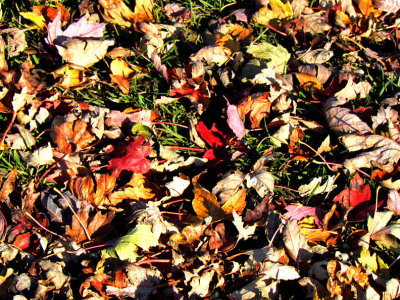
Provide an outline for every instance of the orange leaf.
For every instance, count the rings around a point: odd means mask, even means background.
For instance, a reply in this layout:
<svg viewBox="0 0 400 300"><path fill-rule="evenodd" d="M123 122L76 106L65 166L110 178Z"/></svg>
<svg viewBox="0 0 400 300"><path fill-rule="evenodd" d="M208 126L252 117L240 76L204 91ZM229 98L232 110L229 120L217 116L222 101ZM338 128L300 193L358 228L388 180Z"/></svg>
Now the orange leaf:
<svg viewBox="0 0 400 300"><path fill-rule="evenodd" d="M57 120L57 117L54 123L56 124L51 134L53 139L57 145L58 150L62 152L67 154L87 148L96 138L88 129L89 123L78 120L71 122L62 122L65 120Z"/></svg>
<svg viewBox="0 0 400 300"><path fill-rule="evenodd" d="M56 3L56 8L50 7L46 5L40 5L34 6L32 7L32 11L38 15L42 15L46 21L46 23L53 21L59 10L61 13L61 21L68 22L70 18L70 16L69 12L65 7L60 4Z"/></svg>
<svg viewBox="0 0 400 300"><path fill-rule="evenodd" d="M323 87L319 80L314 76L302 73L295 73L296 77L298 80L302 89L309 91L313 94L319 92L323 91Z"/></svg>
<svg viewBox="0 0 400 300"><path fill-rule="evenodd" d="M216 196L204 188L197 184L194 189L195 196L192 205L194 210L200 219L203 219L209 216L211 216L214 221L222 219L225 215L224 211L221 208Z"/></svg>
<svg viewBox="0 0 400 300"><path fill-rule="evenodd" d="M7 178L2 187L0 193L0 202L4 202L6 199L14 190L15 180L16 182L17 169L15 168L9 172L6 177Z"/></svg>
<svg viewBox="0 0 400 300"><path fill-rule="evenodd" d="M245 116L249 116L251 123L251 128L259 128L261 123L262 119L268 117L270 113L271 105L272 104L268 99L269 93L268 92L260 94L254 94L248 97L246 101L238 105L238 111L241 118L244 118Z"/></svg>
<svg viewBox="0 0 400 300"><path fill-rule="evenodd" d="M375 17L379 17L381 15L381 11L378 10L374 8L373 4L373 0L360 0L358 6L358 7L363 15L370 18L371 14Z"/></svg>

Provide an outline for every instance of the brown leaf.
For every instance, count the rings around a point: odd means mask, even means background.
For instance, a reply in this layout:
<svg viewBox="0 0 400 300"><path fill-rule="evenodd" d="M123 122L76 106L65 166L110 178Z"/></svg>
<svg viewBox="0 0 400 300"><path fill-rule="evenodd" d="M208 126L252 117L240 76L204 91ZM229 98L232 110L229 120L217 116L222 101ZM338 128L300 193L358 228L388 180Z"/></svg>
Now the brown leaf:
<svg viewBox="0 0 400 300"><path fill-rule="evenodd" d="M268 100L269 93L258 94L249 96L246 100L238 105L238 111L241 118L249 117L251 124L251 128L259 128L261 121L265 118L269 116L271 109L272 102Z"/></svg>
<svg viewBox="0 0 400 300"><path fill-rule="evenodd" d="M345 134L358 133L363 134L372 132L371 128L355 114L351 113L350 109L338 106L331 108L325 112L325 116L327 120L329 126L336 134L341 135Z"/></svg>
<svg viewBox="0 0 400 300"><path fill-rule="evenodd" d="M23 197L22 200L22 205L21 207L22 211L25 211L29 213L32 213L34 206L36 200L37 200L40 195L40 193L35 191L35 182L33 178L29 183L27 187L24 191Z"/></svg>
<svg viewBox="0 0 400 300"><path fill-rule="evenodd" d="M18 169L14 168L7 174L6 179L0 191L0 202L2 202L6 201L7 197L14 191L15 182L17 178L17 170Z"/></svg>
<svg viewBox="0 0 400 300"><path fill-rule="evenodd" d="M81 209L73 217L71 226L67 226L66 230L66 234L69 238L73 240L78 244L85 241L100 229L111 222L114 217L114 212L109 212L103 215L99 210L93 217L89 217L89 212L85 209ZM88 238L87 233L89 236Z"/></svg>

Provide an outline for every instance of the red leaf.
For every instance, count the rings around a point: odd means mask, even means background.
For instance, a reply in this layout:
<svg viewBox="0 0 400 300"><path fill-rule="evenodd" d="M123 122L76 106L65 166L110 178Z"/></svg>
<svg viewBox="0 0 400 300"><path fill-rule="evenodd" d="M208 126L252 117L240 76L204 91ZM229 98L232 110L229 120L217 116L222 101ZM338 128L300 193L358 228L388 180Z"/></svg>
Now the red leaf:
<svg viewBox="0 0 400 300"><path fill-rule="evenodd" d="M151 153L151 148L149 142L145 143L146 139L144 135L139 135L137 139L126 146L127 145L121 145L115 149L114 149L113 153L116 158L111 159L108 168L113 174L114 176L118 177L120 173L124 170L131 171L135 173L139 173L144 174L150 171L150 161L146 157Z"/></svg>
<svg viewBox="0 0 400 300"><path fill-rule="evenodd" d="M27 249L30 245L30 241L32 233L28 232L23 234L17 236L17 237L13 243L13 246L17 247L18 249L23 250Z"/></svg>
<svg viewBox="0 0 400 300"><path fill-rule="evenodd" d="M375 204L370 204L371 192L370 187L367 183L365 186L362 179L357 172L350 182L350 187L343 190L340 194L335 197L334 202L342 203L345 207L354 209L349 213L348 218L349 221L358 222L366 220L367 216L373 213L375 209ZM383 203L381 202L377 205L379 206Z"/></svg>

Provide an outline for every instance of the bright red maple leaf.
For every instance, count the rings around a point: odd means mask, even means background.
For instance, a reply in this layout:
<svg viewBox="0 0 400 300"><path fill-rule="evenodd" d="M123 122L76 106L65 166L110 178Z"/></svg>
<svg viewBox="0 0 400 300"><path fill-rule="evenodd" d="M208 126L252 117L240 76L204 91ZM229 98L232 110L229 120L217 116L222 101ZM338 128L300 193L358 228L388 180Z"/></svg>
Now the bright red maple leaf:
<svg viewBox="0 0 400 300"><path fill-rule="evenodd" d="M369 184L365 185L360 175L357 172L353 178L352 178L350 183L350 187L343 190L340 194L335 197L333 201L341 203L348 208L352 208L348 216L348 220L354 222L360 222L366 220L368 216L372 214L375 210L375 204L370 202L371 194L371 190ZM379 206L383 203L381 202L377 205Z"/></svg>
<svg viewBox="0 0 400 300"><path fill-rule="evenodd" d="M115 158L111 159L109 163L108 168L114 176L118 177L121 172L125 170L143 174L149 172L150 168L150 161L146 157L151 153L151 148L149 142L146 143L146 137L143 135L139 135L136 140L128 144L124 143L118 145L113 151Z"/></svg>

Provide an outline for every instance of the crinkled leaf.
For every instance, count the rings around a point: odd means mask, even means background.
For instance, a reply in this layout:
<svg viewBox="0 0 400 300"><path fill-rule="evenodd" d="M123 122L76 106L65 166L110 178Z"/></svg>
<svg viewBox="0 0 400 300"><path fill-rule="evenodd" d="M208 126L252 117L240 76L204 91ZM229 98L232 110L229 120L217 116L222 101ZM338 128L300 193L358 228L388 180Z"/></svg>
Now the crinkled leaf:
<svg viewBox="0 0 400 300"><path fill-rule="evenodd" d="M269 60L267 67L274 70L275 72L280 74L284 73L285 67L290 58L290 55L286 49L280 45L276 46L266 42L257 45L255 44L248 47L247 52L252 55L256 58L260 59Z"/></svg>
<svg viewBox="0 0 400 300"><path fill-rule="evenodd" d="M354 172L355 169L376 167L388 172L393 171L395 164L400 160L400 146L396 141L381 135L360 135L350 134L340 138L341 143L351 152L363 150L365 151L353 158L345 160L344 165L350 172Z"/></svg>

